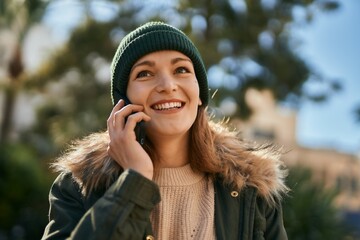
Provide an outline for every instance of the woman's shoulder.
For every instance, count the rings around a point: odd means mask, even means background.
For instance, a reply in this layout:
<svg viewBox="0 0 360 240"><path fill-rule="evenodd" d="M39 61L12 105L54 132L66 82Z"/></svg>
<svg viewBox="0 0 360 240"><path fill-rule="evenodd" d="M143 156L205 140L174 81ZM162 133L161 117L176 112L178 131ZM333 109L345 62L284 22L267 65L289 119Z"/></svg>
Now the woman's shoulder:
<svg viewBox="0 0 360 240"><path fill-rule="evenodd" d="M221 177L227 183L240 190L250 187L256 189L258 194L269 202L273 202L287 193L288 189L284 182L287 175L287 170L281 158L280 152L271 145L262 146L250 145L234 137L227 142L217 145L218 148L222 149L223 154L219 156L222 168Z"/></svg>
<svg viewBox="0 0 360 240"><path fill-rule="evenodd" d="M54 163L52 163L52 167L55 171L61 173L58 177L58 181L68 182L71 181L75 182L79 187L83 195L88 195L90 192L109 187L120 174L122 170L117 163L110 158L107 152L108 140L108 136L107 132L100 132L98 133L94 133L76 141L72 142L63 155L56 159Z"/></svg>

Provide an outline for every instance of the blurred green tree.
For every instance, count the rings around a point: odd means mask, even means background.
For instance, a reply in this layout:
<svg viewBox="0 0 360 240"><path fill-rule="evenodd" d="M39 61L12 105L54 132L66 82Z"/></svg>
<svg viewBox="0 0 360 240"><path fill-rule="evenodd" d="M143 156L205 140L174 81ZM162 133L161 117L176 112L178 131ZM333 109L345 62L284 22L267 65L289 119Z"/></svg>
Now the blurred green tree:
<svg viewBox="0 0 360 240"><path fill-rule="evenodd" d="M0 109L0 210L0 239L39 239L46 223L47 207L48 205L46 200L49 187L53 178L48 172L44 165L43 156L38 155L33 147L21 141L18 141L10 136L14 131L14 122L13 115L15 104L19 92L24 90L24 80L26 82L27 74L23 58L23 43L31 27L40 22L46 8L47 2L40 0L21 1L1 0L0 5L0 92L2 99Z"/></svg>
<svg viewBox="0 0 360 240"><path fill-rule="evenodd" d="M44 228L47 222L47 212L48 205L46 201L49 189L53 176L49 175L41 162L41 157L36 153L34 149L23 144L7 144L0 145L0 235L0 239L40 239Z"/></svg>
<svg viewBox="0 0 360 240"><path fill-rule="evenodd" d="M335 202L335 198L337 194L335 190L331 189L325 189L323 184L312 179L312 174L311 170L300 166L291 168L289 174L288 183L287 183L291 190L289 197L286 198L283 204L284 218L284 222L288 235L288 239L301 240L312 240L325 239L330 240L351 239L355 239L354 230L347 226L338 209L334 206Z"/></svg>
<svg viewBox="0 0 360 240"><path fill-rule="evenodd" d="M0 6L0 33L5 36L2 40L0 47L0 67L5 69L4 79L0 79L0 89L4 95L4 102L1 116L2 116L0 128L0 143L7 142L13 129L13 119L12 119L17 93L22 90L22 85L25 78L25 70L23 58L23 42L28 32L32 26L41 21L41 18L45 11L47 3L48 2L40 0L20 1L2 0ZM4 38L9 36L10 34L12 39L10 46L9 44L4 44Z"/></svg>

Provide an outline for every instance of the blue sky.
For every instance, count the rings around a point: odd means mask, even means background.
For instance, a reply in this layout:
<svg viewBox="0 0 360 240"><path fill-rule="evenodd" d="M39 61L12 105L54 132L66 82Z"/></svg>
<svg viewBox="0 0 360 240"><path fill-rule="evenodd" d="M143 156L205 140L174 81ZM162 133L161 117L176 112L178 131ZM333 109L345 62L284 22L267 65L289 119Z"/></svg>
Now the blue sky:
<svg viewBox="0 0 360 240"><path fill-rule="evenodd" d="M327 102L321 103L313 103L308 101L304 101L298 115L298 124L297 133L299 143L306 146L313 147L333 148L340 151L352 153L360 153L360 123L355 122L354 107L360 105L360 30L358 24L360 21L360 1L356 0L342 0L340 9L334 13L320 13L316 15L314 22L310 25L298 31L298 33L303 42L300 53L310 64L327 77L340 79L343 86L343 90L333 95Z"/></svg>

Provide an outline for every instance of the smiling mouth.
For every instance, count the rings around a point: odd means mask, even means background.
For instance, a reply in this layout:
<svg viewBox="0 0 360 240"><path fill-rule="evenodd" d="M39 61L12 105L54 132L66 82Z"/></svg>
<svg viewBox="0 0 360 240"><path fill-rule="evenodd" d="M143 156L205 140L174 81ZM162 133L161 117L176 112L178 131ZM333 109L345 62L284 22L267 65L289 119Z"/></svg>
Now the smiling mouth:
<svg viewBox="0 0 360 240"><path fill-rule="evenodd" d="M178 109L180 108L185 104L181 102L165 102L167 103L156 104L152 106L153 109L162 111L165 110Z"/></svg>

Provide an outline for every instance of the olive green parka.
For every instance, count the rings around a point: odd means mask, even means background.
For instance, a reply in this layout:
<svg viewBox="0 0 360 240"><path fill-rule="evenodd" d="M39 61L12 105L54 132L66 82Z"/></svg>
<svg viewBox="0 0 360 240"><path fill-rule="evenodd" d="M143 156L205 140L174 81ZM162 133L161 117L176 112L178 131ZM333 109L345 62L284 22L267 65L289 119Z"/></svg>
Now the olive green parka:
<svg viewBox="0 0 360 240"><path fill-rule="evenodd" d="M154 239L149 218L151 211L161 199L159 188L156 184L135 171L131 170L122 171L119 167L115 172L116 165L107 155L105 147L107 143L100 139L106 139L103 134L102 138L96 135L97 142L89 141L90 145L82 146L82 150L68 154L57 162L57 168L61 172L52 185L49 196L50 205L49 216L49 222L44 232L42 239L102 239ZM248 239L288 239L283 224L282 211L280 197L286 190L283 180L285 173L279 168L280 164L278 159L255 156L247 159L248 174L253 173L254 176L249 175L243 178L247 181L241 189L235 188L232 183L224 180L224 176L218 175L213 178L215 193L215 231L217 240ZM232 163L235 173L241 165L237 166Z"/></svg>

